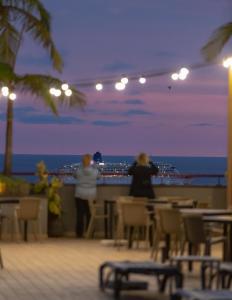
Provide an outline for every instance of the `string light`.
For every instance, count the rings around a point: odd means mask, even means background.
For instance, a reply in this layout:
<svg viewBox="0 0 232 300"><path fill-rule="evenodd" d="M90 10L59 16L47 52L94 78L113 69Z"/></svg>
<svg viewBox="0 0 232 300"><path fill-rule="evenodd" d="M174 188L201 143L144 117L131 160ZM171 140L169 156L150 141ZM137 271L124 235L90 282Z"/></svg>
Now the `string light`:
<svg viewBox="0 0 232 300"><path fill-rule="evenodd" d="M145 84L146 82L146 78L144 77L140 77L139 80L140 85L141 84Z"/></svg>
<svg viewBox="0 0 232 300"><path fill-rule="evenodd" d="M63 83L61 86L61 88L64 92L65 91L69 89L69 85L67 83Z"/></svg>
<svg viewBox="0 0 232 300"><path fill-rule="evenodd" d="M121 84L122 82L125 86L129 81L127 77L123 77L122 79L121 77Z"/></svg>
<svg viewBox="0 0 232 300"><path fill-rule="evenodd" d="M1 89L2 94L4 97L8 97L9 93L9 88L5 86L4 85Z"/></svg>
<svg viewBox="0 0 232 300"><path fill-rule="evenodd" d="M124 84L121 82L117 82L115 85L115 89L119 91L121 91L125 89L125 84Z"/></svg>
<svg viewBox="0 0 232 300"><path fill-rule="evenodd" d="M189 71L186 67L182 67L179 72L180 73L173 73L171 76L172 80L176 81L176 80L180 79L181 80L185 80L187 77L189 73Z"/></svg>
<svg viewBox="0 0 232 300"><path fill-rule="evenodd" d="M95 86L97 91L101 91L103 89L103 85L101 83L97 83L96 86Z"/></svg>
<svg viewBox="0 0 232 300"><path fill-rule="evenodd" d="M232 66L232 57L228 57L228 58L223 60L223 66L226 68L228 68Z"/></svg>
<svg viewBox="0 0 232 300"><path fill-rule="evenodd" d="M72 91L73 90L69 89L65 91L65 95L68 97L70 97L72 95Z"/></svg>
<svg viewBox="0 0 232 300"><path fill-rule="evenodd" d="M15 93L10 93L9 95L9 99L13 101L15 101L17 97Z"/></svg>

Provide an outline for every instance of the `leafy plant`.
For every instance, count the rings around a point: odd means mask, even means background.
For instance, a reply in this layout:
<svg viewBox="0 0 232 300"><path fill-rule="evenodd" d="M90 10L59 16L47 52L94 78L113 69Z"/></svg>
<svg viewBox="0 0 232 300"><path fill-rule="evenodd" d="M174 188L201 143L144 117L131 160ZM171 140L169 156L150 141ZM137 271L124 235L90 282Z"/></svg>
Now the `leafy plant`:
<svg viewBox="0 0 232 300"><path fill-rule="evenodd" d="M30 185L25 179L16 177L10 177L2 175L0 175L1 190L1 194L9 196L21 196L28 195L30 191Z"/></svg>
<svg viewBox="0 0 232 300"><path fill-rule="evenodd" d="M37 170L36 175L38 176L39 180L40 181L36 182L33 189L34 193L46 193L47 189L49 185L48 180L48 171L44 162L42 161L40 161L36 166Z"/></svg>
<svg viewBox="0 0 232 300"><path fill-rule="evenodd" d="M48 209L50 213L56 216L60 216L61 214L62 209L61 208L61 204L62 200L58 192L59 190L63 185L62 181L57 177L56 176L52 177L52 178L49 184L48 175L48 171L44 161L41 161L36 165L37 169L36 175L38 176L39 181L35 183L33 191L35 192L33 193L46 193L48 200Z"/></svg>
<svg viewBox="0 0 232 300"><path fill-rule="evenodd" d="M61 204L62 200L59 194L58 193L59 190L63 185L62 181L57 177L53 177L49 186L47 194L48 198L48 206L49 212L57 216L60 216L62 211Z"/></svg>

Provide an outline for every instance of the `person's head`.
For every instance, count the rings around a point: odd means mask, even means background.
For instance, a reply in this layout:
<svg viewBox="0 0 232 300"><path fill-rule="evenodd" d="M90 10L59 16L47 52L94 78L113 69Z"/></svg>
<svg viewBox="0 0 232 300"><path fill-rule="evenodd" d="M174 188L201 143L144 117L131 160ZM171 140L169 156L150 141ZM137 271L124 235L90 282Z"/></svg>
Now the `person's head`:
<svg viewBox="0 0 232 300"><path fill-rule="evenodd" d="M82 159L82 163L84 167L87 167L91 165L92 157L90 154L86 154L84 155L83 155Z"/></svg>
<svg viewBox="0 0 232 300"><path fill-rule="evenodd" d="M149 157L145 152L144 154L143 152L139 154L137 158L137 164L142 166L146 166L149 165Z"/></svg>

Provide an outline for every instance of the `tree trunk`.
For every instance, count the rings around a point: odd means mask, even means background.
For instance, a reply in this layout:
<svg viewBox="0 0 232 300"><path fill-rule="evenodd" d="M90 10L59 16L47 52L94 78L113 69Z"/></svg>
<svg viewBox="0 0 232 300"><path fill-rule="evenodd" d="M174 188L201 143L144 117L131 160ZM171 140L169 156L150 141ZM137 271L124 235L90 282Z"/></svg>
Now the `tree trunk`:
<svg viewBox="0 0 232 300"><path fill-rule="evenodd" d="M13 101L8 98L7 103L6 127L5 146L4 165L4 169L3 171L4 175L10 176L12 171L12 159L13 139Z"/></svg>

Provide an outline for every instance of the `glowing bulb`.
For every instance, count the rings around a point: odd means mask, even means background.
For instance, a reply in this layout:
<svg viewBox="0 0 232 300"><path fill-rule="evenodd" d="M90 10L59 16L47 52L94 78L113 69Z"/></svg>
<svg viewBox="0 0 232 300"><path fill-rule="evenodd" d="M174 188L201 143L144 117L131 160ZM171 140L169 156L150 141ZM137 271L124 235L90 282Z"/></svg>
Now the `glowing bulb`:
<svg viewBox="0 0 232 300"><path fill-rule="evenodd" d="M121 77L121 84L122 82L125 86L129 81L127 77L123 77L122 79Z"/></svg>
<svg viewBox="0 0 232 300"><path fill-rule="evenodd" d="M2 87L1 91L3 96L6 97L9 95L9 88L5 86L3 87Z"/></svg>
<svg viewBox="0 0 232 300"><path fill-rule="evenodd" d="M184 67L180 69L180 74L183 74L188 75L189 74L189 70L186 68Z"/></svg>
<svg viewBox="0 0 232 300"><path fill-rule="evenodd" d="M61 90L59 89L55 89L54 94L55 97L57 97L61 96Z"/></svg>
<svg viewBox="0 0 232 300"><path fill-rule="evenodd" d="M13 101L16 100L17 97L15 93L10 93L9 95L9 99Z"/></svg>
<svg viewBox="0 0 232 300"><path fill-rule="evenodd" d="M228 68L232 66L232 57L230 57L228 58L223 60L223 66L226 68Z"/></svg>
<svg viewBox="0 0 232 300"><path fill-rule="evenodd" d="M65 91L69 89L69 85L67 83L63 83L61 86L61 88L64 92Z"/></svg>
<svg viewBox="0 0 232 300"><path fill-rule="evenodd" d="M187 74L183 73L180 73L179 76L180 81L181 80L185 80L187 78Z"/></svg>
<svg viewBox="0 0 232 300"><path fill-rule="evenodd" d="M115 89L119 91L121 91L125 89L125 84L124 84L121 82L117 82L115 85Z"/></svg>
<svg viewBox="0 0 232 300"><path fill-rule="evenodd" d="M50 88L49 92L51 95L55 95L56 89L54 88Z"/></svg>
<svg viewBox="0 0 232 300"><path fill-rule="evenodd" d="M101 91L103 89L103 85L100 83L98 83L98 85L97 83L95 87L97 91Z"/></svg>
<svg viewBox="0 0 232 300"><path fill-rule="evenodd" d="M172 80L178 80L179 78L179 74L175 73L174 72L171 76Z"/></svg>
<svg viewBox="0 0 232 300"><path fill-rule="evenodd" d="M69 89L65 91L65 95L68 97L70 97L72 95L72 91L73 90Z"/></svg>
<svg viewBox="0 0 232 300"><path fill-rule="evenodd" d="M139 83L141 84L145 84L146 82L146 78L142 77L139 78Z"/></svg>

